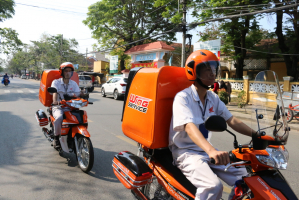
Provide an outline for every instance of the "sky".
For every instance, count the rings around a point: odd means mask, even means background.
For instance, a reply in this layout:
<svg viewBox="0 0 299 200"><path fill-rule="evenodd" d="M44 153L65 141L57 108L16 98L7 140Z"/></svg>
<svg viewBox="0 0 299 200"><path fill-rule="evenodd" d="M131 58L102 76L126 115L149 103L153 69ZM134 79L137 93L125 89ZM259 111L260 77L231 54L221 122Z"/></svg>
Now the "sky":
<svg viewBox="0 0 299 200"><path fill-rule="evenodd" d="M96 3L99 0L25 0L15 0L16 5L15 8L15 14L12 18L0 23L0 27L4 27L11 28L17 31L22 42L29 44L32 41L40 40L42 34L44 33L52 35L63 34L63 38L75 38L79 43L79 47L78 49L80 53L86 53L87 48L89 52L92 51L92 45L97 42L92 37L91 30L81 22L87 18L88 7L92 4ZM275 27L275 21L273 17L271 18L263 18L260 22L263 28L272 29ZM192 44L198 41L199 37L196 35L199 30L203 30L203 28L197 28L188 32L188 33L193 35ZM181 43L182 41L182 34L178 33L176 42ZM187 14L187 23L191 22L194 20L190 14Z"/></svg>

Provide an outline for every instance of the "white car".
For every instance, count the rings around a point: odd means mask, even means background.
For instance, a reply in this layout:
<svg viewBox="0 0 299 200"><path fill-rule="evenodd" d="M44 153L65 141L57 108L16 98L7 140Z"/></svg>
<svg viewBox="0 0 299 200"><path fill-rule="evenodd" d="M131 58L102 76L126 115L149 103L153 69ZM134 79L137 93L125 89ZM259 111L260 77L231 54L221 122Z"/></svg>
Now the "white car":
<svg viewBox="0 0 299 200"><path fill-rule="evenodd" d="M124 97L126 89L127 81L129 79L122 77L116 77L112 78L104 84L103 83L101 90L103 98L104 97L107 95L113 95L114 99L117 100L121 98L122 97Z"/></svg>
<svg viewBox="0 0 299 200"><path fill-rule="evenodd" d="M92 84L92 80L90 76L86 75L79 75L79 87L80 89L87 88L88 92L92 92L94 89L93 85Z"/></svg>

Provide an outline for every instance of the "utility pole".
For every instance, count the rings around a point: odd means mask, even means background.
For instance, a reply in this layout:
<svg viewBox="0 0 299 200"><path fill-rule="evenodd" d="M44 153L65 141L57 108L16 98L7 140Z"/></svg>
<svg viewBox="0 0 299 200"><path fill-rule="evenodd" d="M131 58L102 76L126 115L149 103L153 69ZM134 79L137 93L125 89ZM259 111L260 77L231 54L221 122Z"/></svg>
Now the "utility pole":
<svg viewBox="0 0 299 200"><path fill-rule="evenodd" d="M62 63L63 49L63 33L61 36L60 52L61 59L60 57L61 61L60 63Z"/></svg>
<svg viewBox="0 0 299 200"><path fill-rule="evenodd" d="M186 8L187 0L183 0L179 1L183 4L183 21L182 19L183 28L182 33L183 31L182 38L183 36L182 45L182 52L181 63L181 67L184 67L185 66L186 56L185 46L186 44L186 12L187 14Z"/></svg>
<svg viewBox="0 0 299 200"><path fill-rule="evenodd" d="M88 68L87 63L87 58L88 48L86 48L86 65Z"/></svg>

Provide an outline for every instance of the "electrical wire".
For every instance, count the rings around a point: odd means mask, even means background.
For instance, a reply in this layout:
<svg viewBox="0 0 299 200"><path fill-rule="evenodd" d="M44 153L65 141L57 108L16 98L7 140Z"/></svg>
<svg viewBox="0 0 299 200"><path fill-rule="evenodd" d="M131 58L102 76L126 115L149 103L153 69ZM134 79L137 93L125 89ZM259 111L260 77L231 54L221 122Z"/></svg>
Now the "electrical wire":
<svg viewBox="0 0 299 200"><path fill-rule="evenodd" d="M254 50L241 47L235 46L234 47L247 50L248 51L256 52L261 53L267 54L280 55L284 55L295 56L299 56L299 54L290 54L276 53L272 53L261 51Z"/></svg>
<svg viewBox="0 0 299 200"><path fill-rule="evenodd" d="M72 13L77 14L86 15L86 13L82 13L68 10L56 9L54 8L44 7L32 5L20 3L16 3L16 4L26 6L38 8L51 10L60 12L74 14Z"/></svg>
<svg viewBox="0 0 299 200"><path fill-rule="evenodd" d="M188 24L188 25L190 28L190 29L194 28L199 25L202 24L210 22L223 20L226 19L230 19L244 16L248 16L256 14L272 12L280 10L284 10L285 9L299 6L299 4L297 3L295 4L284 6L268 9L247 13L235 15L229 15L224 17L211 19L206 20L201 22L197 22Z"/></svg>

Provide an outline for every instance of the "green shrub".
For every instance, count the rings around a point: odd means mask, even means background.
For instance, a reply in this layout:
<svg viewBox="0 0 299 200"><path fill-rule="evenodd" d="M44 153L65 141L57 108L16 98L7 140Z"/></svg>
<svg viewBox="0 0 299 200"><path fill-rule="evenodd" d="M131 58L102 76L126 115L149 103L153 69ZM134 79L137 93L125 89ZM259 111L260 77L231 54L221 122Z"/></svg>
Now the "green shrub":
<svg viewBox="0 0 299 200"><path fill-rule="evenodd" d="M228 104L228 95L229 97L228 93L224 90L226 89L221 89L219 90L218 91L218 95L220 99L225 105Z"/></svg>
<svg viewBox="0 0 299 200"><path fill-rule="evenodd" d="M245 109L246 102L246 98L245 100L246 96L245 92L243 89L238 95L238 107L243 108L244 107Z"/></svg>

